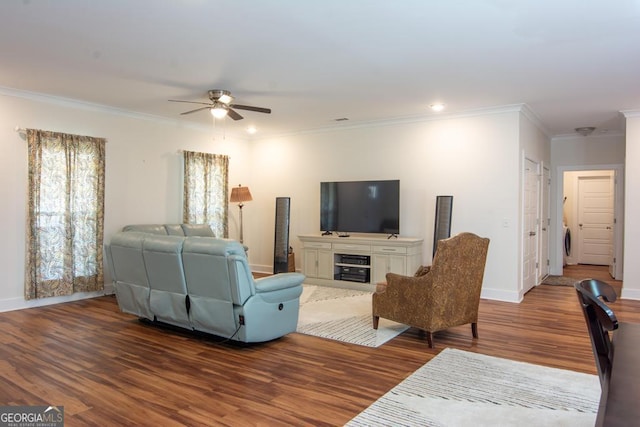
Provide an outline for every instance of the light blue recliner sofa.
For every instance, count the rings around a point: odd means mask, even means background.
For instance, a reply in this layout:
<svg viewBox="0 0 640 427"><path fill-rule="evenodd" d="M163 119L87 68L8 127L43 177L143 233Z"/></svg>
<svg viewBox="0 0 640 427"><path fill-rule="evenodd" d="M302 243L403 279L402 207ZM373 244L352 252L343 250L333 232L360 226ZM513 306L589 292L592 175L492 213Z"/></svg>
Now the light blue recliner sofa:
<svg viewBox="0 0 640 427"><path fill-rule="evenodd" d="M302 284L305 276L299 273L282 273L258 279L253 278L247 260L245 248L237 241L206 236L212 231L208 226L177 224L173 225L144 225L128 226L113 236L105 251L114 281L117 300L121 310L139 317L244 342L262 342L280 337L296 330Z"/></svg>

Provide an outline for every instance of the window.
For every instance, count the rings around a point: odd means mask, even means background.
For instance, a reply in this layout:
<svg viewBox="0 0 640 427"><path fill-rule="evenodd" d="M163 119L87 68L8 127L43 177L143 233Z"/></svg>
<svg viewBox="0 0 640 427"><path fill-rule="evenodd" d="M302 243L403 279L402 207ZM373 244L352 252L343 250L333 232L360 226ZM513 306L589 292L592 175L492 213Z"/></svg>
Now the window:
<svg viewBox="0 0 640 427"><path fill-rule="evenodd" d="M184 187L183 222L193 224L209 224L216 237L228 238L228 164L229 160L228 156L222 155L184 151Z"/></svg>
<svg viewBox="0 0 640 427"><path fill-rule="evenodd" d="M103 232L105 139L28 129L27 133L29 177L27 231L27 266L25 290L25 298L29 299L68 295L77 292L89 292L103 289L104 284L102 256Z"/></svg>

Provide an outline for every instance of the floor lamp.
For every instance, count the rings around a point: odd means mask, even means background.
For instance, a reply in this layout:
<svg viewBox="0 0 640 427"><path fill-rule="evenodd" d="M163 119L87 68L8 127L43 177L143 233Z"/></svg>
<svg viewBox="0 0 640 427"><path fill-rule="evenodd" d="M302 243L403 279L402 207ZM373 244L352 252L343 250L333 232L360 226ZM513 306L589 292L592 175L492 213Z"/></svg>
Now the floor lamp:
<svg viewBox="0 0 640 427"><path fill-rule="evenodd" d="M237 187L232 188L230 199L230 202L237 203L240 211L240 217L239 215L240 223L240 228L239 239L240 243L243 243L243 222L242 209L244 205L244 202L252 201L252 197L250 191L248 187L242 187L242 184Z"/></svg>

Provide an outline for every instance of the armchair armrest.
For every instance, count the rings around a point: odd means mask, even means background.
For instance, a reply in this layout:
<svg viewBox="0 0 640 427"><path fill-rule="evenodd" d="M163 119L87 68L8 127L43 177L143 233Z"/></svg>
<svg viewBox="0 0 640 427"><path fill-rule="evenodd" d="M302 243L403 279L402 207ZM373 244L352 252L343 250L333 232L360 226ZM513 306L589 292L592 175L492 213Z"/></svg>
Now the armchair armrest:
<svg viewBox="0 0 640 427"><path fill-rule="evenodd" d="M387 293L389 298L401 301L407 304L414 303L418 300L431 303L433 289L432 274L429 272L420 276L406 276L393 273L387 273L386 277L387 283L383 293Z"/></svg>
<svg viewBox="0 0 640 427"><path fill-rule="evenodd" d="M256 293L272 292L273 291L299 286L302 284L306 276L300 273L292 273L281 273L270 276L260 278L255 280Z"/></svg>

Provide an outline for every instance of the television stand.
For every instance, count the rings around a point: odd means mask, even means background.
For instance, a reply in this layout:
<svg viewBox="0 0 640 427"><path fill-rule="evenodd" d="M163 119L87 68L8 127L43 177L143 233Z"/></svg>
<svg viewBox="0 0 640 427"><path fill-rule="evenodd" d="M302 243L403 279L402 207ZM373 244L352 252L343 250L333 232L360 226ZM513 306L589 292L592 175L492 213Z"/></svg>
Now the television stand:
<svg viewBox="0 0 640 427"><path fill-rule="evenodd" d="M396 238L397 240L398 236L398 235L393 233L387 236L387 240L388 240L392 238Z"/></svg>
<svg viewBox="0 0 640 427"><path fill-rule="evenodd" d="M342 235L317 235L298 235L302 245L302 272L306 277L305 283L312 284L369 291L375 291L375 285L380 282L385 281L386 274L390 272L405 275L412 275L423 262L422 257L423 239L394 236L393 240L384 235L375 237L352 234L348 240L342 239Z"/></svg>
<svg viewBox="0 0 640 427"><path fill-rule="evenodd" d="M322 236L332 235L333 234L332 231L324 231L322 234Z"/></svg>

